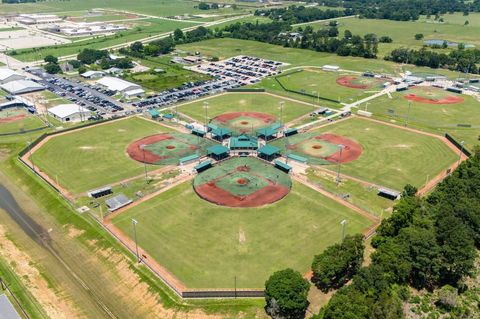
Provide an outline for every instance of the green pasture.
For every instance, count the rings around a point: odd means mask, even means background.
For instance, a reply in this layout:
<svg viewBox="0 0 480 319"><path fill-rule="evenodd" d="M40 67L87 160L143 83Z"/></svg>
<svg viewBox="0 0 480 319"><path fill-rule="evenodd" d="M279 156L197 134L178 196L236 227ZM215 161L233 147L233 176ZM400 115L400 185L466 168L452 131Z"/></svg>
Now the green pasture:
<svg viewBox="0 0 480 319"><path fill-rule="evenodd" d="M341 165L341 172L354 177L370 182L395 189L400 190L408 183L418 187L423 186L427 179L431 179L444 170L459 157L441 141L435 138L359 118L352 118L345 121L319 128L316 132L337 134L358 142L362 147L363 152L358 159ZM334 164L324 166L333 170L337 170L338 166Z"/></svg>
<svg viewBox="0 0 480 319"><path fill-rule="evenodd" d="M58 179L58 183L74 194L82 192L130 177L142 174L143 170L143 164L127 157L126 148L130 143L146 136L169 131L169 129L159 124L136 117L126 119L88 128L52 138L32 155L34 164L47 174L53 179Z"/></svg>
<svg viewBox="0 0 480 319"><path fill-rule="evenodd" d="M403 125L408 121L408 126L441 135L449 133L458 139L459 141L464 140L469 149L478 144L478 137L480 133L480 114L479 110L480 104L475 98L465 95L457 95L453 93L448 94L458 96L464 99L463 103L438 105L421 103L412 101L410 109L408 99L404 99L404 95L412 93L412 89L401 92L392 93L392 99L385 95L370 101L368 105L361 105L359 109L366 109L373 113L375 117L390 122ZM472 127L464 127L469 125Z"/></svg>
<svg viewBox="0 0 480 319"><path fill-rule="evenodd" d="M283 121L288 122L293 120L312 111L315 107L300 103L261 93L228 93L201 101L186 104L178 106L178 111L203 123L205 120L205 114L204 103L208 102L208 118L211 119L217 116L225 113L234 112L250 111L266 113L274 116L279 119L280 117L280 102L284 101L283 114Z"/></svg>
<svg viewBox="0 0 480 319"><path fill-rule="evenodd" d="M91 39L65 44L29 49L21 49L16 51L14 58L23 61L33 61L43 59L46 55L63 56L76 54L84 48L98 49L102 49L127 42L139 40L148 37L157 35L166 32L172 31L177 28L183 28L192 26L192 23L178 21L155 19L147 19L133 22L133 26L129 29L110 36L97 36Z"/></svg>
<svg viewBox="0 0 480 319"><path fill-rule="evenodd" d="M124 76L124 79L138 84L148 89L159 92L161 91L180 86L186 82L193 82L211 79L208 75L203 74L190 71L177 66L166 66L160 65L159 67L163 69L166 73L160 73L153 70L139 73L129 73Z"/></svg>
<svg viewBox="0 0 480 319"><path fill-rule="evenodd" d="M314 97L310 97L310 100L317 100L321 104L325 102L320 98L325 98L346 103L351 103L364 98L377 92L382 89L382 81L380 80L369 78L362 78L360 74L355 74L343 72L329 72L311 68L313 69L306 69L301 72L293 72L284 74L276 79L287 89L297 91L319 97L319 99L315 99ZM375 85L370 88L362 89L346 87L336 83L336 80L343 76L354 76L362 79L366 79L376 81ZM269 82L275 84L278 90L282 90L278 83L271 81Z"/></svg>
<svg viewBox="0 0 480 319"><path fill-rule="evenodd" d="M112 222L126 234L132 236L131 217L138 221L137 228L138 242L152 257L176 276L190 288L232 288L236 276L237 288L260 288L274 271L289 267L305 273L309 270L313 256L341 239L341 220L348 219L347 231L352 234L361 232L371 225L369 220L309 188L294 182L292 190L285 198L274 204L258 208L227 208L215 205L203 200L196 195L190 183L184 183L130 209L114 218Z"/></svg>
<svg viewBox="0 0 480 319"><path fill-rule="evenodd" d="M0 134L13 133L21 132L41 128L47 126L38 116L32 115L25 110L21 109L8 109L0 111L0 120L4 118L25 114L27 117L17 120L13 122L8 122L0 123Z"/></svg>

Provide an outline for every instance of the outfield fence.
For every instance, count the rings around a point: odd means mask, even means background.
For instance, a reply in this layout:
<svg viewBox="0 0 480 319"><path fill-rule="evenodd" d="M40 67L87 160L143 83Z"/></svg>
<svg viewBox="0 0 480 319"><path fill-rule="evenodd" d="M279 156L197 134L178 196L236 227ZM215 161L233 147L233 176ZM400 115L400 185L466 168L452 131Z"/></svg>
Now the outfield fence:
<svg viewBox="0 0 480 319"><path fill-rule="evenodd" d="M451 135L447 133L445 133L445 137L456 147L465 155L469 158L472 154L466 147L459 142Z"/></svg>
<svg viewBox="0 0 480 319"><path fill-rule="evenodd" d="M226 89L226 92L233 93L240 93L245 92L256 93L260 93L265 92L265 89L261 88L232 88L230 89Z"/></svg>
<svg viewBox="0 0 480 319"><path fill-rule="evenodd" d="M290 89L284 86L284 85L279 79L283 77L302 72L304 70L300 69L292 72L287 73L279 75L275 77L274 78L277 83L281 86L281 88L287 92L298 94L309 97L335 103L340 103L340 101L320 96L316 95L314 95L304 92Z"/></svg>

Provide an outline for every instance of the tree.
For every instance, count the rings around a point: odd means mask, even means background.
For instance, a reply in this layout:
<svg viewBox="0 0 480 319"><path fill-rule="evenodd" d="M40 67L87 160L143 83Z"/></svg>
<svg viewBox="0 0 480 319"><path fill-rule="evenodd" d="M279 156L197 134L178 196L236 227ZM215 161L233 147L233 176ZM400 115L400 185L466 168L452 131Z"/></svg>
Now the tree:
<svg viewBox="0 0 480 319"><path fill-rule="evenodd" d="M402 197L412 197L416 196L418 189L410 184L408 184L404 186L404 189L402 193Z"/></svg>
<svg viewBox="0 0 480 319"><path fill-rule="evenodd" d="M58 63L58 58L52 55L47 55L44 59L45 62L50 63Z"/></svg>
<svg viewBox="0 0 480 319"><path fill-rule="evenodd" d="M207 4L208 3L200 2L198 6L198 9L203 10L209 10L210 8L211 7Z"/></svg>
<svg viewBox="0 0 480 319"><path fill-rule="evenodd" d="M56 74L61 72L61 69L59 65L55 63L47 63L44 67L47 73L52 74Z"/></svg>
<svg viewBox="0 0 480 319"><path fill-rule="evenodd" d="M265 283L265 298L266 302L265 311L273 318L280 318L297 319L304 318L306 310L309 304L307 297L310 286L307 280L303 278L300 273L291 269L285 269L274 273Z"/></svg>
<svg viewBox="0 0 480 319"><path fill-rule="evenodd" d="M382 36L379 38L379 42L382 43L392 43L393 41L391 37L387 36Z"/></svg>
<svg viewBox="0 0 480 319"><path fill-rule="evenodd" d="M365 319L370 317L371 311L371 302L360 292L352 286L346 286L338 290L332 297L326 307L322 309L323 313L323 319Z"/></svg>
<svg viewBox="0 0 480 319"><path fill-rule="evenodd" d="M87 72L87 68L84 66L82 66L78 68L78 72L79 74L83 74L83 73Z"/></svg>
<svg viewBox="0 0 480 319"><path fill-rule="evenodd" d="M467 19L464 23L465 26L469 25L469 21Z"/></svg>
<svg viewBox="0 0 480 319"><path fill-rule="evenodd" d="M456 307L458 298L458 290L455 288L449 285L444 285L438 292L438 297L437 304L441 306L443 308L448 311Z"/></svg>
<svg viewBox="0 0 480 319"><path fill-rule="evenodd" d="M216 10L220 9L219 8L219 5L216 3L212 3L210 8Z"/></svg>
<svg viewBox="0 0 480 319"><path fill-rule="evenodd" d="M179 41L184 39L184 34L182 30L178 28L174 30L173 36L175 41Z"/></svg>
<svg viewBox="0 0 480 319"><path fill-rule="evenodd" d="M397 296L390 294L384 291L380 296L377 302L373 305L371 319L400 319L404 318L404 315L401 300Z"/></svg>
<svg viewBox="0 0 480 319"><path fill-rule="evenodd" d="M344 38L347 39L351 39L352 37L353 36L351 31L347 29L347 30L344 31Z"/></svg>
<svg viewBox="0 0 480 319"><path fill-rule="evenodd" d="M80 61L76 60L70 60L67 62L71 65L73 65L71 66L76 69L80 67L82 66L80 65L82 65Z"/></svg>
<svg viewBox="0 0 480 319"><path fill-rule="evenodd" d="M415 34L414 38L416 39L414 40L420 40L424 38L424 35L420 33L416 34Z"/></svg>
<svg viewBox="0 0 480 319"><path fill-rule="evenodd" d="M311 280L319 289L325 292L333 288L338 288L345 284L357 271L363 261L364 246L362 235L356 235L354 236L347 236L341 244L336 244L327 248L324 252L314 257L312 265L313 276Z"/></svg>
<svg viewBox="0 0 480 319"><path fill-rule="evenodd" d="M135 52L142 52L144 48L144 46L142 42L137 41L135 42L134 43L130 45L130 49Z"/></svg>

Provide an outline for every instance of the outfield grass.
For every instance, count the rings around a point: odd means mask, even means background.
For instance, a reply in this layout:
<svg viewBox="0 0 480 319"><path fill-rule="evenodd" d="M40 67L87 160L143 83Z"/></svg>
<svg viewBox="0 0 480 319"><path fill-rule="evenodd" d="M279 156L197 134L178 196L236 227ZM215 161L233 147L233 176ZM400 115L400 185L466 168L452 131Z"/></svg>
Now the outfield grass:
<svg viewBox="0 0 480 319"><path fill-rule="evenodd" d="M63 56L76 54L84 48L96 49L100 49L132 41L138 40L165 32L172 31L177 28L183 28L192 26L192 23L178 21L155 19L148 19L144 20L134 21L134 26L130 29L123 31L111 36L99 36L92 39L54 46L50 46L38 48L16 50L16 54L12 57L22 61L33 61L43 59L46 55Z"/></svg>
<svg viewBox="0 0 480 319"><path fill-rule="evenodd" d="M368 107L368 111L372 112L377 118L402 125L408 120L408 126L416 128L441 135L449 133L456 137L457 139L465 141L468 148L472 148L478 144L478 130L480 127L480 115L479 110L480 104L475 98L465 95L458 95L464 99L463 103L440 105L427 104L416 102L412 102L409 112L408 101L403 97L407 94L412 93L410 89L406 91L393 93L391 99L384 95L369 102ZM459 124L467 124L473 126L470 128L456 126ZM359 107L364 110L365 105Z"/></svg>
<svg viewBox="0 0 480 319"><path fill-rule="evenodd" d="M54 179L58 178L59 184L74 193L83 192L93 188L113 183L132 176L139 175L143 172L143 164L129 158L125 150L130 143L143 137L169 131L167 127L136 117L118 121L55 137L50 140L32 155L35 165Z"/></svg>
<svg viewBox="0 0 480 319"><path fill-rule="evenodd" d="M205 115L204 102L208 102L208 115L209 119L225 113L232 112L252 111L265 113L273 115L279 119L280 115L279 102L284 101L283 114L283 121L288 122L301 116L313 110L313 106L308 105L288 100L284 100L280 98L261 93L228 93L202 101L182 105L178 107L178 111L203 123L205 120Z"/></svg>
<svg viewBox="0 0 480 319"><path fill-rule="evenodd" d="M196 195L190 183L184 183L115 217L112 222L128 235L131 235L131 217L138 221L137 229L139 245L161 264L167 268L190 288L214 287L219 288L233 288L235 276L238 288L260 288L274 271L289 267L305 273L309 270L313 256L341 238L341 220L348 219L348 233L358 233L370 226L370 222L362 216L300 184L294 183L291 193L282 200L274 204L259 208L228 208L214 205L203 200Z"/></svg>
<svg viewBox="0 0 480 319"><path fill-rule="evenodd" d="M456 154L441 141L435 138L358 118L350 119L317 129L318 133L331 133L347 137L357 142L362 146L363 152L357 160L341 165L341 172L360 179L395 189L400 190L408 183L418 187L423 186L428 178L432 178L444 170L458 158L458 154ZM333 170L337 170L337 165L332 164L325 166ZM278 144L283 147L283 142Z"/></svg>
<svg viewBox="0 0 480 319"><path fill-rule="evenodd" d="M7 114L14 115L27 114L27 117L13 122L7 123L0 123L0 134L21 132L44 127L46 126L42 120L36 116L32 115L27 112L23 110L19 110L15 109L16 110L6 110L0 111L0 118L7 117Z"/></svg>

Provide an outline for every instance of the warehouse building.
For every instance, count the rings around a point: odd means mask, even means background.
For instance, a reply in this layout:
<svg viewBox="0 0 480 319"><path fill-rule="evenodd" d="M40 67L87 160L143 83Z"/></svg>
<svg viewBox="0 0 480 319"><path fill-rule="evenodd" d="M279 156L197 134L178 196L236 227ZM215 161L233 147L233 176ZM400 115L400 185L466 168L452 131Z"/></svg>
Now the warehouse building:
<svg viewBox="0 0 480 319"><path fill-rule="evenodd" d="M129 82L119 78L106 76L98 80L97 83L102 86L109 90L122 93L127 96L140 95L144 93L144 91L140 85L133 83Z"/></svg>
<svg viewBox="0 0 480 319"><path fill-rule="evenodd" d="M10 69L4 68L0 68L0 84L4 84L13 81L22 80L26 77Z"/></svg>
<svg viewBox="0 0 480 319"><path fill-rule="evenodd" d="M46 88L44 86L31 80L29 80L23 79L25 80L21 80L13 81L0 85L0 89L1 88L10 94L15 95L28 93L43 90Z"/></svg>
<svg viewBox="0 0 480 319"><path fill-rule="evenodd" d="M63 122L78 122L87 120L90 117L91 113L89 110L82 107L76 104L65 104L59 105L48 109L48 113L53 117Z"/></svg>
<svg viewBox="0 0 480 319"><path fill-rule="evenodd" d="M62 21L63 20L56 15L44 14L20 14L17 18L16 20L21 23L24 24L29 25L44 24L48 24L57 23Z"/></svg>

